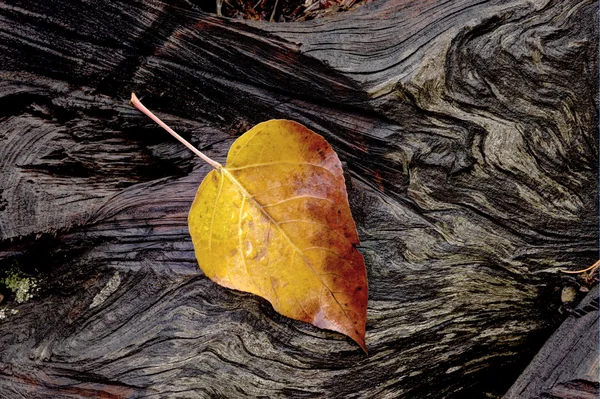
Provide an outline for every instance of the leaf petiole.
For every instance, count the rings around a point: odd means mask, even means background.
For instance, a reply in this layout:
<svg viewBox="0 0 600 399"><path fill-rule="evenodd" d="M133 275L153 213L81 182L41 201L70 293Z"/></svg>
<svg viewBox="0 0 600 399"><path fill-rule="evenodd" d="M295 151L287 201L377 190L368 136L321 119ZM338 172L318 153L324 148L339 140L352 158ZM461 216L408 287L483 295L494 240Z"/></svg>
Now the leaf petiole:
<svg viewBox="0 0 600 399"><path fill-rule="evenodd" d="M131 97L131 102L133 106L153 120L160 126L168 132L198 156L214 168L218 170L222 168L222 165L205 155L178 134L155 115L142 104L133 91Z"/></svg>
<svg viewBox="0 0 600 399"><path fill-rule="evenodd" d="M578 274L582 273L589 272L590 275L593 274L596 269L600 268L600 260L597 260L593 265L581 270L572 271L566 270L559 270L562 272L568 274Z"/></svg>

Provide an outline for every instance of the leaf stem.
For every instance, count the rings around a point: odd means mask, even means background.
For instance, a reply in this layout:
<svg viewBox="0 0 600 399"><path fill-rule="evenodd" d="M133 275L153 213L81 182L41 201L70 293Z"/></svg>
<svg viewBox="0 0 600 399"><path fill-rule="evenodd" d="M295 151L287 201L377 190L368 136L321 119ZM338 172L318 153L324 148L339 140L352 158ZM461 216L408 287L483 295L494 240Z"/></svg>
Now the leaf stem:
<svg viewBox="0 0 600 399"><path fill-rule="evenodd" d="M198 156L214 168L218 170L222 168L222 165L205 155L178 134L155 115L142 104L134 93L132 92L131 98L131 102L135 108L142 112L154 121L178 140Z"/></svg>
<svg viewBox="0 0 600 399"><path fill-rule="evenodd" d="M564 270L560 270L561 272L569 274L575 274L584 273L589 271L591 275L594 271L594 269L596 269L600 267L600 260L598 260L591 266L585 269L574 271Z"/></svg>

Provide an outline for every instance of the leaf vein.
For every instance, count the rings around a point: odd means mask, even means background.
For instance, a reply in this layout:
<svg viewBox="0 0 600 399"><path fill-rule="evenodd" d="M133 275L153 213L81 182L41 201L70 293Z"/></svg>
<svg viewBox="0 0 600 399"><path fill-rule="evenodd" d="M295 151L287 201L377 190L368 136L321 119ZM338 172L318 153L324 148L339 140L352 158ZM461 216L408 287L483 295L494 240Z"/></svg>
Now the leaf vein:
<svg viewBox="0 0 600 399"><path fill-rule="evenodd" d="M352 320L347 313L345 309L335 296L336 295L331 294L331 290L321 278L320 274L316 271L311 263L297 246L293 242L281 227L279 223L273 219L271 215L253 198L250 195L244 187L237 180L234 176L229 173L229 169L223 168L222 170L228 177L233 184L237 186L241 193L249 198L269 220L273 223L283 236L289 243L294 252L293 253L298 253L311 270L330 293L332 297L342 311L347 320L352 324Z"/></svg>
<svg viewBox="0 0 600 399"><path fill-rule="evenodd" d="M345 236L339 232L322 223L321 223L314 221L303 219L290 219L292 220L288 220L279 222L279 225L289 223L296 223L301 222L315 224L321 226L343 238L348 241L350 240Z"/></svg>
<svg viewBox="0 0 600 399"><path fill-rule="evenodd" d="M241 258L244 265L244 267L249 278L252 280L252 278L248 270L246 259L242 245L242 227L241 225L243 208L245 203L246 196L242 193L242 202L240 207L240 211L238 217L238 246Z"/></svg>
<svg viewBox="0 0 600 399"><path fill-rule="evenodd" d="M299 199L312 199L323 200L331 203L335 206L335 202L327 198L322 197L318 197L310 195L300 195L298 196L290 197L274 203L262 205L264 208L268 207L275 206L291 201Z"/></svg>
<svg viewBox="0 0 600 399"><path fill-rule="evenodd" d="M220 175L220 181L219 190L217 196L215 200L215 205L213 211L213 213L211 219L209 231L209 253L212 257L212 244L213 228L213 224L215 216L216 210L218 207L219 199L222 192L224 181L223 175L220 172L219 177Z"/></svg>
<svg viewBox="0 0 600 399"><path fill-rule="evenodd" d="M302 249L303 252L313 250L319 249L322 250L332 253L339 257L341 259L345 261L348 261L338 253L328 248L319 246L314 246L312 247L307 247Z"/></svg>
<svg viewBox="0 0 600 399"><path fill-rule="evenodd" d="M263 131L264 130L258 130L253 136L248 138L244 145L240 147L236 153L231 161L227 160L230 163L234 163L237 158L242 151L252 140L257 135Z"/></svg>
<svg viewBox="0 0 600 399"><path fill-rule="evenodd" d="M286 165L311 166L322 169L330 174L337 182L337 178L332 171L325 167L321 165L315 164L308 162L303 162L281 161L273 161L275 162L255 163L257 164L246 165L238 167L227 167L226 169L229 171L237 171L252 168L257 168L269 166Z"/></svg>

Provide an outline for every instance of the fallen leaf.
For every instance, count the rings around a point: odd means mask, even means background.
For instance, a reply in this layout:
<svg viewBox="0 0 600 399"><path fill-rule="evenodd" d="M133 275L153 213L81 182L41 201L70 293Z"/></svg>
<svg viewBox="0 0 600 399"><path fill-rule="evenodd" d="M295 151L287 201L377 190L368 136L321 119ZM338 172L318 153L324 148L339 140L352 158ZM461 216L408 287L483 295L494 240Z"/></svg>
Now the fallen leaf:
<svg viewBox="0 0 600 399"><path fill-rule="evenodd" d="M323 137L296 122L285 120L272 120L259 124L238 138L230 148L225 167L211 160L215 169L208 174L200 185L188 217L189 227L198 261L205 275L223 286L252 293L267 299L278 312L285 316L310 323L321 328L337 331L350 337L366 351L364 336L368 295L366 273L363 257L356 249L359 240L349 207L341 164L335 152ZM139 101L132 96L133 105L145 112Z"/></svg>

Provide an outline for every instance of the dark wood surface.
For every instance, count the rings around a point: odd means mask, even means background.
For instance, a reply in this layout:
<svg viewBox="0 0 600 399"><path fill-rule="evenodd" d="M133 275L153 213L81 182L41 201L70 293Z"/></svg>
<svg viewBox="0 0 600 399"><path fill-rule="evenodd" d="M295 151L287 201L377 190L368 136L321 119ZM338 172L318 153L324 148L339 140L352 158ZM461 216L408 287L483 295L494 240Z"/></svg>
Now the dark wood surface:
<svg viewBox="0 0 600 399"><path fill-rule="evenodd" d="M357 10L299 24L247 23L220 19L201 12L194 2L103 2L7 0L0 7L0 273L23 273L38 282L33 298L21 304L5 286L0 327L0 397L19 398L127 397L476 398L501 397L562 320L560 290L579 282L557 272L560 268L584 268L598 258L598 3L594 1L474 1L378 0ZM187 230L186 215L197 187L210 168L127 103L132 89L169 124L214 159L222 162L232 141L256 123L273 118L295 119L326 137L347 167L351 208L357 224L369 280L367 335L368 357L346 337L281 317L263 299L217 286L199 272Z"/></svg>
<svg viewBox="0 0 600 399"><path fill-rule="evenodd" d="M598 287L596 286L586 297L572 314L550 338L504 397L504 399L554 398L561 399L579 398L584 399L597 399L600 395L599 344L599 336Z"/></svg>

